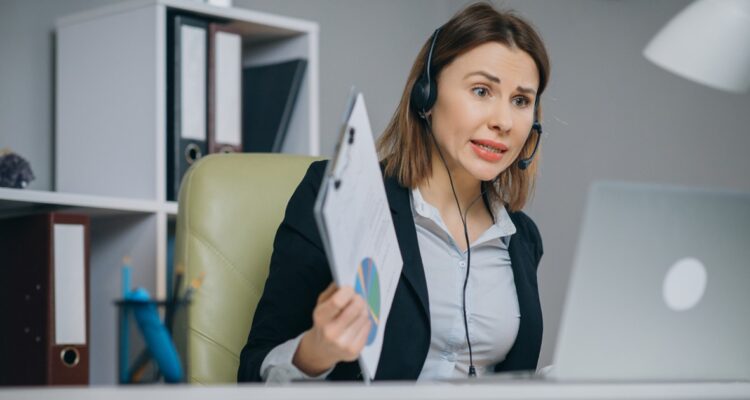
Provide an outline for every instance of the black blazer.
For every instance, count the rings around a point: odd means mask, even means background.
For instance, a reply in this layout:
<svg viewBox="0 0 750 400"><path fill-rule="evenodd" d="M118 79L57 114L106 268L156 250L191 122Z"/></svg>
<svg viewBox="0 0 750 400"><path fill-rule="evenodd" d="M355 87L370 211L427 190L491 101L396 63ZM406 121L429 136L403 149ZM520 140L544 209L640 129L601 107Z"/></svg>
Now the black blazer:
<svg viewBox="0 0 750 400"><path fill-rule="evenodd" d="M261 381L260 368L265 357L273 348L309 329L312 325L312 315L318 296L333 280L313 214L313 208L326 166L326 160L312 163L287 205L285 216L276 234L269 273L262 296L257 306L247 342L241 353L238 381ZM428 293L410 204L409 189L400 185L395 178L384 178L385 187L404 264L386 327L381 356L375 376L376 380L416 380L421 372L429 347L431 338ZM495 366L495 371L532 370L536 368L542 339L542 317L537 285L536 270L543 252L541 237L533 221L522 212L513 212L510 216L517 229L510 242L509 250L521 315L518 336L506 359ZM326 379L332 380L353 380L362 379L357 361L338 363Z"/></svg>

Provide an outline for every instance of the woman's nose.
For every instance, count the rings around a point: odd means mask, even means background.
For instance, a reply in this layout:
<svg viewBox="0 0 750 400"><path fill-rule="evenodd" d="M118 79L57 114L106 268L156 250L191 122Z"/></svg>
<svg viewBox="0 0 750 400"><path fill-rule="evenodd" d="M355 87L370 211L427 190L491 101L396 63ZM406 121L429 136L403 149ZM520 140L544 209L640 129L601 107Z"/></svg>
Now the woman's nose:
<svg viewBox="0 0 750 400"><path fill-rule="evenodd" d="M513 124L511 111L510 106L503 101L500 101L492 110L490 114L489 125L490 123L490 129L497 131L501 134L508 133L511 129Z"/></svg>

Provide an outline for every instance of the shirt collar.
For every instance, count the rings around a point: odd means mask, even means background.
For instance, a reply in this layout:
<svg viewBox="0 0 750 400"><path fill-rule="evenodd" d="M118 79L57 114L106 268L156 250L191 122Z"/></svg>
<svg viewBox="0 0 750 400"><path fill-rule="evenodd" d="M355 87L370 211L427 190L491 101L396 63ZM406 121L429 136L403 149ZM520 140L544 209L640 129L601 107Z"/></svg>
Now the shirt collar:
<svg viewBox="0 0 750 400"><path fill-rule="evenodd" d="M498 201L491 201L492 214L494 218L493 232L507 244L511 235L516 234L516 228L511 219L506 209L505 205ZM415 187L411 191L411 195L412 211L416 214L434 221L443 221L440 217L439 212L435 207L424 200L419 189Z"/></svg>

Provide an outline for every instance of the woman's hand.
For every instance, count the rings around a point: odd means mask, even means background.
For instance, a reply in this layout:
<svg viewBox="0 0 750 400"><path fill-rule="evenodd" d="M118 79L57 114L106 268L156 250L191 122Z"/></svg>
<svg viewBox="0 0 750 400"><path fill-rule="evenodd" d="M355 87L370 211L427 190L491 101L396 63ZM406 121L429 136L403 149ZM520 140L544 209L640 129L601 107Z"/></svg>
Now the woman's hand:
<svg viewBox="0 0 750 400"><path fill-rule="evenodd" d="M295 366L309 376L318 376L341 361L355 361L366 342L371 326L368 306L364 299L354 291L353 287L345 287L339 288L333 283L319 295L316 306L313 312L313 327L305 332L296 351L292 361Z"/></svg>

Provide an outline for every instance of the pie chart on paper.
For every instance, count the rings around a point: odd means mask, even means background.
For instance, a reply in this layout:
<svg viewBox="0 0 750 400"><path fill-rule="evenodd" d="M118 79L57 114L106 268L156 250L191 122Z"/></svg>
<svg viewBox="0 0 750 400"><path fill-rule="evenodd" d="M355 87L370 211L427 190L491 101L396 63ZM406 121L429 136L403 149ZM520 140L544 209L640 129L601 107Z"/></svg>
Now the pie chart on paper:
<svg viewBox="0 0 750 400"><path fill-rule="evenodd" d="M371 328L367 340L367 345L369 345L374 341L377 334L379 323L380 301L380 295L379 278L376 265L372 259L368 257L363 259L358 268L355 284L355 291L365 299L369 308L369 317L371 324Z"/></svg>

